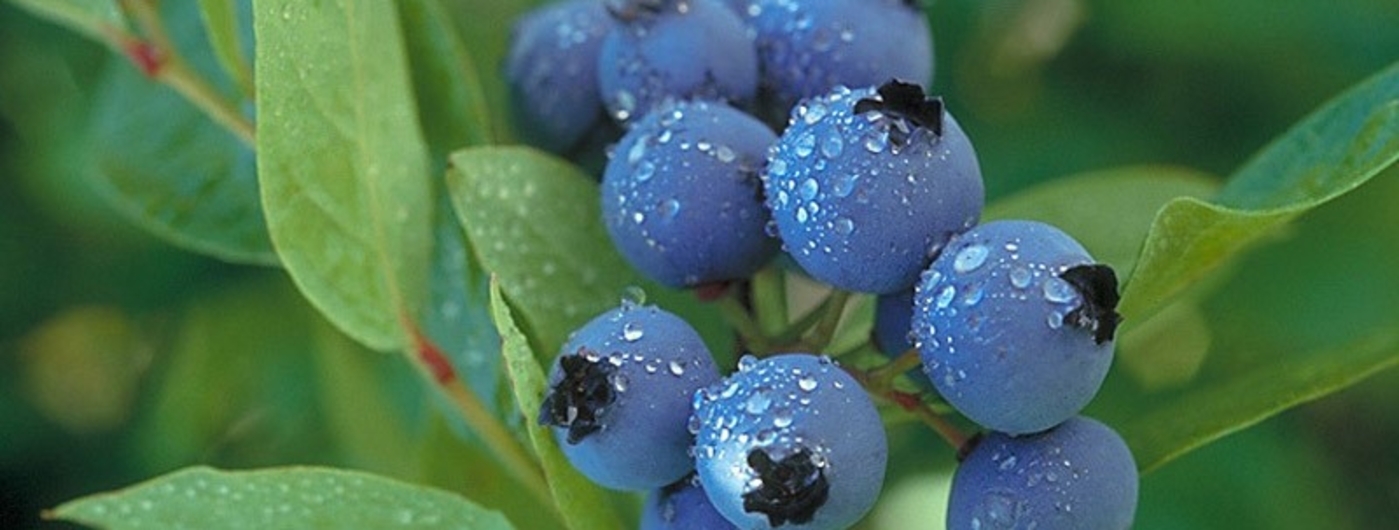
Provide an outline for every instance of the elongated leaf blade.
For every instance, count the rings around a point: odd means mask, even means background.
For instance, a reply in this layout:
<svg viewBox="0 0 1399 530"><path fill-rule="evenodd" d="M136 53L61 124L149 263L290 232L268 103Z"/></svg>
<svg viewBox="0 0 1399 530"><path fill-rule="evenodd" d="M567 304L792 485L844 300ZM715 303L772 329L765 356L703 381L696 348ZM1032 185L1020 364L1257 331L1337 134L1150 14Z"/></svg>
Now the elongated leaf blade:
<svg viewBox="0 0 1399 530"><path fill-rule="evenodd" d="M1334 351L1320 351L1273 363L1189 392L1160 406L1136 415L1133 420L1121 426L1121 432L1131 448L1140 470L1148 472L1193 449L1264 420L1284 410L1316 399L1353 384L1379 371L1399 364L1399 336L1390 330L1338 348Z"/></svg>
<svg viewBox="0 0 1399 530"><path fill-rule="evenodd" d="M566 459L549 429L535 422L547 384L544 372L531 349L528 340L516 325L499 283L491 282L491 311L502 340L502 350L512 388L520 411L528 425L527 431L536 453L542 464L548 482L564 521L573 530L605 530L623 527L616 514L612 511L603 491L580 474Z"/></svg>
<svg viewBox="0 0 1399 530"><path fill-rule="evenodd" d="M252 528L271 529L340 528L469 528L479 530L507 530L513 527L504 517L448 492L400 482L362 472L307 467L279 468L250 471L221 471L203 466L181 470L122 490L83 498L58 507L50 516L103 528L141 530L199 528L211 530Z"/></svg>
<svg viewBox="0 0 1399 530"><path fill-rule="evenodd" d="M397 15L392 3L369 0L329 0L317 3L288 0L257 0L254 5L257 38L258 170L269 230L281 260L306 297L342 331L374 349L395 349L408 344L401 322L414 317L426 296L432 240L432 203L426 147L419 130Z"/></svg>
<svg viewBox="0 0 1399 530"><path fill-rule="evenodd" d="M1124 290L1120 310L1128 319L1149 316L1176 295L1284 223L1359 187L1399 159L1399 63L1326 104L1260 153L1232 177L1211 203L1187 197L1173 201L1160 213L1152 227L1135 270Z"/></svg>
<svg viewBox="0 0 1399 530"><path fill-rule="evenodd" d="M112 29L125 30L127 25L116 0L10 0L37 15L79 32L94 40L104 41Z"/></svg>

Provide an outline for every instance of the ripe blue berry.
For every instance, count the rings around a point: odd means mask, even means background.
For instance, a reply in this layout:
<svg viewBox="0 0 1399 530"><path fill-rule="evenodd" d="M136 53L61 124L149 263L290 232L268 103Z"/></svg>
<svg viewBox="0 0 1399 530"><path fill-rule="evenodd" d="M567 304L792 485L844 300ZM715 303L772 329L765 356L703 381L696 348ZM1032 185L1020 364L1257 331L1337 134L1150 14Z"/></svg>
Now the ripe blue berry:
<svg viewBox="0 0 1399 530"><path fill-rule="evenodd" d="M513 28L509 52L505 65L505 77L511 88L512 107L520 133L528 143L558 153L570 151L581 142L595 125L605 120L604 108L597 86L597 63L603 39L615 24L599 0L569 0L537 8L524 15Z"/></svg>
<svg viewBox="0 0 1399 530"><path fill-rule="evenodd" d="M756 52L741 20L730 9L714 0L610 0L608 9L620 23L605 39L597 65L599 84L603 100L612 117L620 122L627 123L639 118L668 98L721 100L744 102L753 99L757 88L757 65Z"/></svg>
<svg viewBox="0 0 1399 530"><path fill-rule="evenodd" d="M964 415L987 428L1015 435L1045 430L1077 414L1095 396L1111 363L1116 324L1117 282L1111 267L1095 264L1088 252L1070 236L1047 224L1030 221L997 221L983 224L953 239L924 275L917 289L913 328L926 372L942 396Z"/></svg>
<svg viewBox="0 0 1399 530"><path fill-rule="evenodd" d="M793 110L790 124L771 151L763 178L767 203L787 252L813 277L842 289L883 294L910 288L933 255L950 237L971 227L979 218L985 196L979 166L970 141L938 99L927 99L919 86L892 81L878 88L850 90L840 86L829 94L804 101Z"/></svg>
<svg viewBox="0 0 1399 530"><path fill-rule="evenodd" d="M655 488L675 482L694 468L687 452L692 438L687 429L692 393L720 379L711 357L697 333L683 319L653 306L638 306L628 302L593 319L573 334L554 363L549 376L549 389L541 406L539 423L551 426L566 458L583 474L600 485L613 489L636 490Z"/></svg>
<svg viewBox="0 0 1399 530"><path fill-rule="evenodd" d="M734 525L716 511L695 475L690 475L680 481L652 492L645 501L641 517L640 530L734 530Z"/></svg>
<svg viewBox="0 0 1399 530"><path fill-rule="evenodd" d="M875 346L888 357L895 357L913 348L913 342L911 338L914 289L909 289L889 294L881 295L876 300L874 332Z"/></svg>
<svg viewBox="0 0 1399 530"><path fill-rule="evenodd" d="M1090 418L1076 417L1046 432L1019 438L993 432L977 443L954 475L947 516L947 527L951 529L988 528L1037 528L1043 530L1074 529L1096 529L1113 530L1129 528L1134 518L1139 480L1132 454L1120 436L1108 427Z"/></svg>
<svg viewBox="0 0 1399 530"><path fill-rule="evenodd" d="M697 474L716 509L741 529L829 529L850 527L872 507L882 485L887 459L887 443L881 420L867 394L852 377L828 359L806 354L781 354L758 362L749 356L741 360L738 372L696 394L693 426L697 434L694 449Z"/></svg>
<svg viewBox="0 0 1399 530"><path fill-rule="evenodd" d="M762 202L758 172L768 148L777 138L764 124L720 102L669 102L636 123L618 144L604 174L601 193L603 219L615 245L633 266L658 282L673 287L692 287L707 283L746 278L772 258L779 249L778 241L764 233L769 216Z"/></svg>
<svg viewBox="0 0 1399 530"><path fill-rule="evenodd" d="M837 86L861 87L874 86L895 78L926 85L932 81L934 63L932 38L925 15L909 0L752 0L750 9L743 9L755 34L760 66L762 91L773 97L773 102L783 113L801 99L825 94Z"/></svg>

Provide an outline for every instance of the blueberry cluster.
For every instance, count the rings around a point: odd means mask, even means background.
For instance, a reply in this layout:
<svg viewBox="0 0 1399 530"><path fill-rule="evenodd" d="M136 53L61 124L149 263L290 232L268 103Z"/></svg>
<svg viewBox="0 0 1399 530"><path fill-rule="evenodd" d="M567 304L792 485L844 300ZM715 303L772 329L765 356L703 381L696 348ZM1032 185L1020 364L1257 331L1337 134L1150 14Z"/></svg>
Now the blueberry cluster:
<svg viewBox="0 0 1399 530"><path fill-rule="evenodd" d="M939 98L924 93L933 71L932 42L925 17L911 0L567 0L532 11L517 24L506 71L527 140L543 148L570 154L612 128L620 130L600 179L603 224L619 252L641 273L669 287L705 289L743 282L782 252L811 277L836 289L878 296L874 344L885 353L924 365L920 385L990 432L964 448L947 520L952 528L1125 528L1135 510L1137 478L1129 451L1113 431L1078 414L1097 392L1111 363L1118 291L1114 270L1096 262L1078 242L1055 227L1032 221L980 222L985 188L973 143ZM862 381L820 352L744 356L734 373L722 376L693 328L659 308L627 302L576 331L554 364L539 422L552 426L567 457L588 477L607 488L650 491L643 528L847 528L864 516L879 495L887 460L885 431Z"/></svg>
<svg viewBox="0 0 1399 530"><path fill-rule="evenodd" d="M735 373L721 379L708 351L692 327L670 312L628 301L577 329L553 364L538 421L551 427L566 457L581 473L602 486L622 490L651 490L641 528L670 529L775 528L812 529L847 528L872 508L883 481L887 455L885 433L872 401L855 379L827 357L793 352L760 360L744 356Z"/></svg>

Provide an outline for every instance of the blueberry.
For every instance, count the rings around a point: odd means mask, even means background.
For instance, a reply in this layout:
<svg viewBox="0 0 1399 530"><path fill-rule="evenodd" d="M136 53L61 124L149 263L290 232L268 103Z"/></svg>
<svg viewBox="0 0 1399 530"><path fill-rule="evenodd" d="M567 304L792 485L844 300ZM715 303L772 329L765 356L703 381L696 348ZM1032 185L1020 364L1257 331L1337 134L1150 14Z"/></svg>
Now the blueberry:
<svg viewBox="0 0 1399 530"><path fill-rule="evenodd" d="M934 61L932 37L926 18L911 0L753 0L751 8L741 9L754 32L759 58L761 88L783 113L799 100L827 93L836 86L860 87L877 85L895 77L924 85L932 81Z"/></svg>
<svg viewBox="0 0 1399 530"><path fill-rule="evenodd" d="M769 161L763 176L767 202L786 250L812 277L842 289L882 294L910 288L933 255L952 235L972 227L980 216L985 194L973 146L951 115L945 112L939 98L927 99L917 85L893 81L879 87L852 90L841 87L826 95L805 101L792 110L791 122L769 153Z"/></svg>
<svg viewBox="0 0 1399 530"><path fill-rule="evenodd" d="M683 319L653 306L639 306L628 302L591 320L573 334L551 368L548 391L540 409L539 423L551 426L566 457L584 475L606 488L636 490L655 488L674 482L694 469L687 452L693 438L687 429L692 393L720 379L711 357L698 334Z"/></svg>
<svg viewBox="0 0 1399 530"><path fill-rule="evenodd" d="M764 229L770 218L762 202L758 172L768 148L777 137L760 122L721 102L669 102L636 123L618 144L604 174L601 193L603 218L614 243L633 266L660 283L675 287L693 287L701 284L746 278L771 259L779 249L777 240L767 235Z"/></svg>
<svg viewBox="0 0 1399 530"><path fill-rule="evenodd" d="M513 27L509 51L505 64L505 74L512 96L511 104L519 131L526 142L557 153L569 152L583 141L596 124L605 121L605 112L599 92L596 66L604 38L615 24L599 0L569 0L537 8L524 15Z"/></svg>
<svg viewBox="0 0 1399 530"><path fill-rule="evenodd" d="M753 44L738 16L716 0L608 0L608 9L620 23L605 39L597 65L599 85L604 103L615 120L627 123L639 118L668 98L723 100L740 103L753 99L757 89L757 59Z"/></svg>
<svg viewBox="0 0 1399 530"><path fill-rule="evenodd" d="M1072 529L1127 529L1134 519L1139 481L1132 454L1120 436L1108 427L1090 418L1076 417L1046 432L1018 438L995 432L980 440L960 465L954 476L947 514L947 529L995 528L1037 528L1043 530Z"/></svg>
<svg viewBox="0 0 1399 530"><path fill-rule="evenodd" d="M736 528L730 522L717 512L695 475L692 474L675 483L652 492L645 501L641 517L640 530L731 530Z"/></svg>
<svg viewBox="0 0 1399 530"><path fill-rule="evenodd" d="M911 338L914 289L910 289L878 296L876 302L874 332L873 336L875 345L882 353L889 357L896 357L913 348L913 342Z"/></svg>
<svg viewBox="0 0 1399 530"><path fill-rule="evenodd" d="M990 429L1017 435L1045 430L1077 414L1096 394L1111 363L1116 322L1117 280L1111 268L1097 264L1080 244L1057 228L1035 221L997 221L983 224L953 239L924 275L917 289L913 327L925 370L942 396L967 417Z"/></svg>
<svg viewBox="0 0 1399 530"><path fill-rule="evenodd" d="M759 361L744 356L737 371L726 380L700 391L695 397L695 414L692 425L696 433L694 455L699 479L717 510L741 529L766 529L770 528L817 529L847 528L861 518L873 505L881 488L887 460L887 444L883 425L869 397L857 382L829 359L807 354L781 354Z"/></svg>

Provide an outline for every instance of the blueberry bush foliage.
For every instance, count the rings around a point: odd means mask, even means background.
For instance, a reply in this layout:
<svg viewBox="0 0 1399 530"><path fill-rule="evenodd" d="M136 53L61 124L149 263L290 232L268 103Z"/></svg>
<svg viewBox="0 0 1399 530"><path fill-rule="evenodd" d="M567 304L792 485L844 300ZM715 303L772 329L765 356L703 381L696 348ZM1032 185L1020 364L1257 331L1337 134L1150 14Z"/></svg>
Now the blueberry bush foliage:
<svg viewBox="0 0 1399 530"><path fill-rule="evenodd" d="M0 184L5 221L0 225L0 523L22 525L59 521L108 528L391 527L614 529L635 526L643 499L597 487L569 466L548 428L537 424L549 364L574 329L623 300L641 298L679 314L698 329L724 373L751 349L766 354L783 341L817 347L864 377L894 374L869 342L875 297L817 287L788 262L769 265L744 284L751 320L731 293L715 301L647 281L612 248L598 207L598 160L577 163L520 144L502 71L511 21L539 2L529 0L9 0L0 4ZM937 42L935 84L977 145L988 196L983 218L1051 221L1118 272L1122 285L1115 359L1101 391L1084 412L1122 434L1142 475L1136 527L1361 528L1385 524L1399 488L1399 409L1392 366L1399 362L1399 186L1394 167L1399 151L1399 9L1382 0L1181 3L1074 0L920 2ZM880 499L858 528L909 528L943 519L956 449L940 440L976 430L941 401L901 378L875 399L889 437L889 470Z"/></svg>

